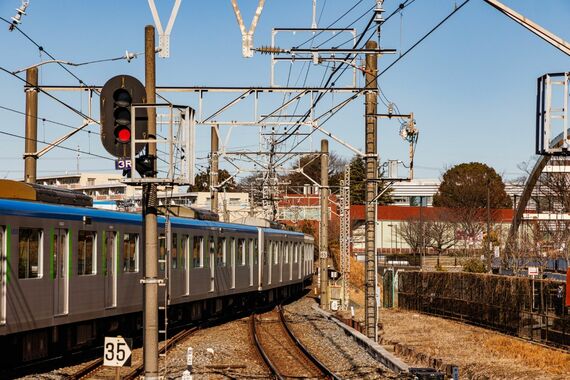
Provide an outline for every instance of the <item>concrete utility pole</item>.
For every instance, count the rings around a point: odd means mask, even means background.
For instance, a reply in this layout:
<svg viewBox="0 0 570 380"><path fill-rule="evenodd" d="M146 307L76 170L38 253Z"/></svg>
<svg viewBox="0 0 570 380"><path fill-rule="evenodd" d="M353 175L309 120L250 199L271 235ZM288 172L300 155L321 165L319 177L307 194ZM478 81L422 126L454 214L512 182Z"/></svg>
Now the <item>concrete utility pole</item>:
<svg viewBox="0 0 570 380"><path fill-rule="evenodd" d="M212 212L218 213L218 196L219 172L219 155L218 157L219 145L218 126L211 126L211 157L210 180L211 208Z"/></svg>
<svg viewBox="0 0 570 380"><path fill-rule="evenodd" d="M34 87L38 85L38 67L34 67L26 70L26 80L28 85L33 87L28 88L26 91L26 108L25 131L25 144L24 165L25 163L24 179L26 183L36 183L37 171L37 156L35 155L37 151L37 121L38 99L38 90Z"/></svg>
<svg viewBox="0 0 570 380"><path fill-rule="evenodd" d="M143 185L143 211L145 230L145 237L144 310L144 339L143 343L145 380L158 380L158 374L158 254L157 245L158 241L157 214L157 188L155 183L148 183ZM148 24L145 28L145 72L146 104L156 104L155 40L155 28ZM156 139L156 108L148 107L148 139ZM148 143L146 152L153 161L154 172L151 177L156 177L156 144Z"/></svg>
<svg viewBox="0 0 570 380"><path fill-rule="evenodd" d="M320 307L324 309L329 309L328 291L327 293L328 283L328 196L329 192L328 181L328 175L329 153L328 140L324 139L321 142L321 155L320 159L321 169L321 177L320 198L321 208L320 229L319 246L320 286Z"/></svg>
<svg viewBox="0 0 570 380"><path fill-rule="evenodd" d="M365 324L367 337L377 340L377 307L375 294L376 292L376 275L375 258L376 254L375 247L375 202L373 201L377 192L377 186L376 179L378 175L377 168L377 95L378 91L377 82L377 67L378 53L366 53L366 67L365 74L367 91L365 98L365 138L366 184L365 199L366 207L365 240L366 255L365 262ZM377 43L373 41L368 41L366 45L366 49L377 49Z"/></svg>

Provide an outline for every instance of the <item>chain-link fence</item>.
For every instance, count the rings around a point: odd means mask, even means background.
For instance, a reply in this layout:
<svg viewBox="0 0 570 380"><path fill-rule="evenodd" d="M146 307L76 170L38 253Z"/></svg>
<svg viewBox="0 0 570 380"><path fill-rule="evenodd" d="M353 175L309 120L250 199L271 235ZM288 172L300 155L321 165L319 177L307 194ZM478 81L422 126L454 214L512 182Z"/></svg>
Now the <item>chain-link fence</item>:
<svg viewBox="0 0 570 380"><path fill-rule="evenodd" d="M570 347L570 317L564 304L566 287L563 282L551 280L535 280L530 278L468 273L425 272L410 271L399 273L398 290L398 303L400 308L414 310L429 314L438 315L497 330L502 332L553 345Z"/></svg>

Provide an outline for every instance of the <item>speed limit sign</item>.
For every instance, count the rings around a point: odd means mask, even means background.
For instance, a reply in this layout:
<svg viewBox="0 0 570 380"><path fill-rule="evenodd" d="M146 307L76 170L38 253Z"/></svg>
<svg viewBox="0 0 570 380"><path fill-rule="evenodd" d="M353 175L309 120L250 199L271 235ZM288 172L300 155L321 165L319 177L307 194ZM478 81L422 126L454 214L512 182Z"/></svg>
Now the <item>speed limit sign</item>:
<svg viewBox="0 0 570 380"><path fill-rule="evenodd" d="M111 366L115 367L130 366L131 364L131 357L132 339L128 338L118 337L105 337L104 348L104 366Z"/></svg>

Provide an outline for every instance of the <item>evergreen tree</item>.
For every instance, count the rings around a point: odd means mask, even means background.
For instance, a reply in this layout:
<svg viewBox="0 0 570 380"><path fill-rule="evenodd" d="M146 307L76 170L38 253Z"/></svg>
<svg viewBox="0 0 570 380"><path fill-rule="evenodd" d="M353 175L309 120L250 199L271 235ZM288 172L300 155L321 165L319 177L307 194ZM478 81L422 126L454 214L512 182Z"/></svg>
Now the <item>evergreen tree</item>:
<svg viewBox="0 0 570 380"><path fill-rule="evenodd" d="M365 204L366 176L365 160L359 156L355 156L350 163L350 180L351 204L356 205L361 205ZM378 205L386 205L393 202L391 195L391 189L387 189L378 200ZM387 185L387 183L383 181L378 183L378 192L383 191ZM380 176L384 176L382 172Z"/></svg>

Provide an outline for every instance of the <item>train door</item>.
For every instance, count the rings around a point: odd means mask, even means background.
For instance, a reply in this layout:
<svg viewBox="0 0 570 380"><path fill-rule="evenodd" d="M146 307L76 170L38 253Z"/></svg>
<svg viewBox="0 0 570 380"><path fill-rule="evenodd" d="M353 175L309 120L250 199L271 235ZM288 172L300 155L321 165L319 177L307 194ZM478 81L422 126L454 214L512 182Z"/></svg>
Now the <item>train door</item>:
<svg viewBox="0 0 570 380"><path fill-rule="evenodd" d="M254 250L254 239L248 239L247 250L248 254L249 266L249 286L253 286L254 267L254 251L257 255L256 248L255 246L255 252Z"/></svg>
<svg viewBox="0 0 570 380"><path fill-rule="evenodd" d="M7 294L6 289L7 258L7 254L6 250L7 246L6 241L6 236L9 230L4 227L5 226L0 226L0 290L1 294L0 305L0 325L6 324L6 298Z"/></svg>
<svg viewBox="0 0 570 380"><path fill-rule="evenodd" d="M230 245L229 253L230 255L230 259L231 281L231 289L235 289L236 279L236 258L237 252L236 254L236 249L240 249L241 251L241 247L236 247L236 239L232 237L232 238L229 239Z"/></svg>
<svg viewBox="0 0 570 380"><path fill-rule="evenodd" d="M254 260L254 264L257 264L258 290L261 291L263 284L263 277L264 255L265 248L264 231L260 228L258 228L258 236L257 240L254 240L254 244L257 243L254 248L255 254Z"/></svg>
<svg viewBox="0 0 570 380"><path fill-rule="evenodd" d="M104 242L103 243L104 276L105 298L105 308L111 308L116 307L117 293L117 268L116 264L117 250L117 245L116 241L117 239L116 232L112 231L107 231L103 235Z"/></svg>
<svg viewBox="0 0 570 380"><path fill-rule="evenodd" d="M67 265L69 252L69 235L67 229L58 228L53 231L52 252L53 263L54 299L54 315L64 315L68 313L68 301L69 279L69 265Z"/></svg>
<svg viewBox="0 0 570 380"><path fill-rule="evenodd" d="M209 257L208 257L210 269L210 290L212 293L215 289L215 269L216 265L215 261L216 245L216 240L214 236L210 236L209 238L208 249L208 253Z"/></svg>

